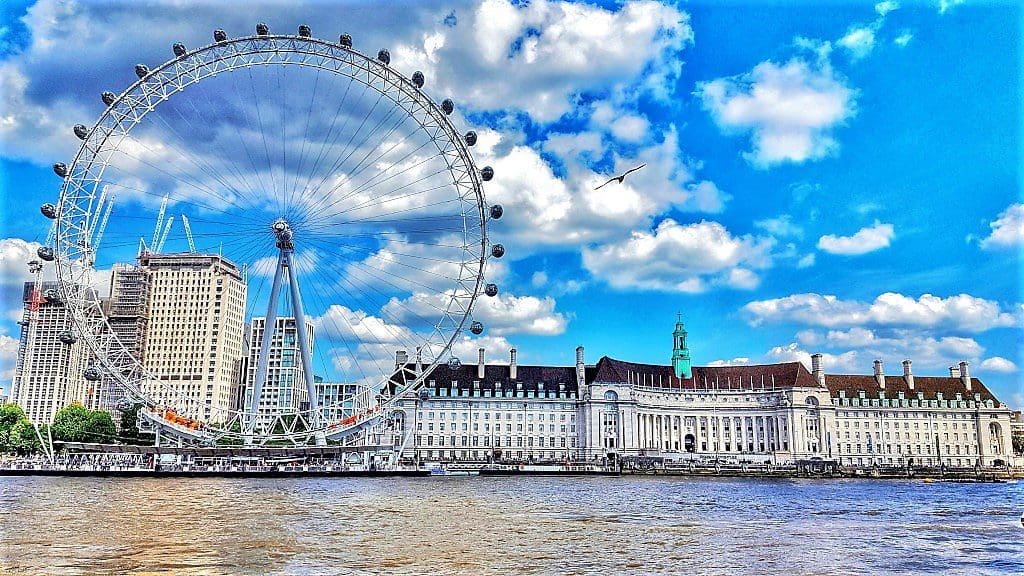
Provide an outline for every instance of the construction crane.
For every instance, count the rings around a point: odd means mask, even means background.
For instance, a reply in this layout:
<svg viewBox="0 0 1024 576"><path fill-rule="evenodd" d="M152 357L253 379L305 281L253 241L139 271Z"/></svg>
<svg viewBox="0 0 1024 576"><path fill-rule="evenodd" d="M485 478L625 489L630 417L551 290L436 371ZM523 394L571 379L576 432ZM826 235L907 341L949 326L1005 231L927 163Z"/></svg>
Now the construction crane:
<svg viewBox="0 0 1024 576"><path fill-rule="evenodd" d="M185 231L190 253L196 253L196 250L192 233L189 221L186 215L182 214L181 217L183 226Z"/></svg>
<svg viewBox="0 0 1024 576"><path fill-rule="evenodd" d="M91 243L93 250L97 249L108 223L112 211L113 203L115 197L111 196L108 201L97 231L93 240Z"/></svg>
<svg viewBox="0 0 1024 576"><path fill-rule="evenodd" d="M167 239L174 220L174 216L172 214L166 221L165 225L158 241L153 251L158 254L162 252Z"/></svg>
<svg viewBox="0 0 1024 576"><path fill-rule="evenodd" d="M168 201L168 197L166 194L162 201L150 246L153 247L154 252L160 252L157 248L158 242L166 211Z"/></svg>

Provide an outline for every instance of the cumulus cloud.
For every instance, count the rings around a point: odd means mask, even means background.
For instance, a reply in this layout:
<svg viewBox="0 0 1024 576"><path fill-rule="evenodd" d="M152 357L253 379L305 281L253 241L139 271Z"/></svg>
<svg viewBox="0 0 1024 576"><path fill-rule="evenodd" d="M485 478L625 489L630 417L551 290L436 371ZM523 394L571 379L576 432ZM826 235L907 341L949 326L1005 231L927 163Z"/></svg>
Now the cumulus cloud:
<svg viewBox="0 0 1024 576"><path fill-rule="evenodd" d="M821 326L830 328L855 326L948 328L977 333L995 328L1020 326L1020 311L1006 311L996 302L964 294L944 298L928 294L915 298L898 293L888 292L880 295L871 303L840 299L833 295L821 295L813 293L797 294L780 298L750 302L742 308L752 326L766 322L788 322L812 326Z"/></svg>
<svg viewBox="0 0 1024 576"><path fill-rule="evenodd" d="M15 376L19 341L15 338L8 336L4 334L0 334L0 382L7 384L11 382ZM8 393L13 392L8 389Z"/></svg>
<svg viewBox="0 0 1024 576"><path fill-rule="evenodd" d="M895 1L891 0L885 0L880 2L875 5L875 9L879 16L884 16L900 7L899 3Z"/></svg>
<svg viewBox="0 0 1024 576"><path fill-rule="evenodd" d="M1002 373L1009 373L1016 372L1018 368L1016 364L1010 360L997 356L984 359L980 364L980 369L988 371Z"/></svg>
<svg viewBox="0 0 1024 576"><path fill-rule="evenodd" d="M752 149L743 155L755 166L765 168L784 163L799 163L824 158L839 148L833 136L834 129L854 114L856 92L837 76L827 61L821 58L816 63L795 57L783 65L765 60L749 72L701 83L696 87L703 106L726 133L750 133Z"/></svg>
<svg viewBox="0 0 1024 576"><path fill-rule="evenodd" d="M822 361L826 372L837 373L858 373L864 371L856 351L848 351L840 354L822 353ZM811 358L812 353L804 349L795 342L771 348L765 356L769 359L776 362L791 362L796 361L801 362L808 370L812 369Z"/></svg>
<svg viewBox="0 0 1024 576"><path fill-rule="evenodd" d="M803 238L804 232L802 227L794 223L791 216L786 213L777 217L755 221L754 226L768 233L777 238L784 238L788 237Z"/></svg>
<svg viewBox="0 0 1024 576"><path fill-rule="evenodd" d="M860 255L878 250L889 246L894 234L893 224L883 224L876 220L872 226L863 228L851 236L824 235L820 238L817 245L819 249L833 254L846 255Z"/></svg>
<svg viewBox="0 0 1024 576"><path fill-rule="evenodd" d="M905 30L893 40L894 44L902 48L907 46L910 43L914 36L910 31Z"/></svg>
<svg viewBox="0 0 1024 576"><path fill-rule="evenodd" d="M721 223L705 221L684 225L669 218L661 222L653 232L637 231L627 240L585 248L583 252L584 267L616 288L634 288L694 293L702 292L715 285L752 290L760 280L754 270L771 266L770 250L774 243L771 239L749 236L733 236Z"/></svg>
<svg viewBox="0 0 1024 576"><path fill-rule="evenodd" d="M37 251L40 246L38 242L31 242L18 238L5 238L0 240L0 284L20 286L27 281L34 280L34 275L29 273L27 265L29 261L38 260ZM46 279L54 280L53 265L43 268L47 275Z"/></svg>
<svg viewBox="0 0 1024 576"><path fill-rule="evenodd" d="M514 334L524 334L550 336L564 333L569 320L562 314L555 310L556 302L553 297L518 296L500 292L496 297L481 297L477 299L472 312L472 318L482 323L487 334L502 336ZM432 293L417 293L406 299L392 298L383 308L382 313L389 318L394 318L396 322L408 322L413 320L415 315L431 310L442 309L447 303L447 295Z"/></svg>
<svg viewBox="0 0 1024 576"><path fill-rule="evenodd" d="M745 366L750 364L750 358L744 357L738 357L731 359L720 359L711 361L706 364L709 366Z"/></svg>
<svg viewBox="0 0 1024 576"><path fill-rule="evenodd" d="M854 60L859 60L869 55L873 49L875 44L875 30L873 26L862 26L852 28L841 38L836 43L850 52L851 56Z"/></svg>
<svg viewBox="0 0 1024 576"><path fill-rule="evenodd" d="M996 220L990 223L991 233L981 241L982 248L990 249L1019 246L1024 245L1024 204L1012 204L1003 211Z"/></svg>

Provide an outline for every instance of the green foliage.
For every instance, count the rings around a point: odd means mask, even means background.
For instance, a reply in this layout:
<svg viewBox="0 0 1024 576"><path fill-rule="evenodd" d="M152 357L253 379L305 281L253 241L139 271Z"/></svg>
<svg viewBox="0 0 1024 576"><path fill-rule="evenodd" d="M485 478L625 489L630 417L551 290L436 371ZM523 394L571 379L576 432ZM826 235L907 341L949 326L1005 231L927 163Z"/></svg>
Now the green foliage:
<svg viewBox="0 0 1024 576"><path fill-rule="evenodd" d="M105 411L98 411L90 411L86 425L86 442L105 443L113 443L117 442L117 431L115 426L109 413Z"/></svg>
<svg viewBox="0 0 1024 576"><path fill-rule="evenodd" d="M1019 454L1024 453L1024 435L1016 435L1012 437L1012 441L1014 452Z"/></svg>
<svg viewBox="0 0 1024 576"><path fill-rule="evenodd" d="M73 442L85 442L86 440L91 411L80 404L73 403L59 410L55 416L52 427L52 433L54 441Z"/></svg>
<svg viewBox="0 0 1024 576"><path fill-rule="evenodd" d="M73 403L59 410L55 416L52 428L54 441L77 442L112 443L117 442L117 430L109 414L104 411L92 411L77 403Z"/></svg>
<svg viewBox="0 0 1024 576"><path fill-rule="evenodd" d="M138 425L139 421L139 412L141 408L142 404L134 404L130 409L122 413L120 423L120 435L126 443L135 443L139 440L140 432Z"/></svg>
<svg viewBox="0 0 1024 576"><path fill-rule="evenodd" d="M0 406L0 453L15 453L19 455L30 455L40 450L40 445L35 428L25 415L21 407L14 403L10 403Z"/></svg>

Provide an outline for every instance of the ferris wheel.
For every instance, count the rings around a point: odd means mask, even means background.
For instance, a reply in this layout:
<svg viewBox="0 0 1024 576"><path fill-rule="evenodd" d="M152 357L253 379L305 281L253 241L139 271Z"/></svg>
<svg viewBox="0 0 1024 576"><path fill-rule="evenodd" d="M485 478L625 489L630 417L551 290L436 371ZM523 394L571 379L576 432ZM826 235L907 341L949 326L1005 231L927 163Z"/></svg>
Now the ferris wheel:
<svg viewBox="0 0 1024 576"><path fill-rule="evenodd" d="M44 204L40 211L55 222L54 242L39 249L39 257L56 265L61 301L69 308L76 328L61 341L84 340L93 356L84 378L121 387L150 423L164 433L195 442L318 442L347 437L379 422L391 403L416 392L438 362L458 365L451 348L464 329L479 336L485 327L471 315L478 295L496 296L499 288L484 277L486 261L504 256L504 246L488 241L487 223L502 216L502 206L486 204L483 184L495 176L491 167L477 168L469 151L479 138L452 125L453 101L435 102L425 93L426 75L418 70L408 77L394 68L386 48L369 57L355 49L348 33L333 42L314 38L306 25L295 35L271 34L266 24L257 24L255 35L233 38L216 29L213 43L191 51L175 43L172 59L157 67L135 66L136 81L121 93L103 92L104 111L92 126L74 125L74 134L83 142L72 163L53 165L63 183L58 204ZM119 305L127 276L145 285L134 312ZM342 393L326 394L324 380L340 383ZM395 354L416 354L408 371ZM224 400L224 385L233 387L231 400Z"/></svg>

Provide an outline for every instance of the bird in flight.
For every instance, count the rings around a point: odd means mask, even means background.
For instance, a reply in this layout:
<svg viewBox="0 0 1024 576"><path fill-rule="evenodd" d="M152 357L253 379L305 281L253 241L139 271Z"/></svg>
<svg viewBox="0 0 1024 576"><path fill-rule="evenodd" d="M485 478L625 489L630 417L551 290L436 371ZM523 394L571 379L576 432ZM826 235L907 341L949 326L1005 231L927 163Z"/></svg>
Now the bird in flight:
<svg viewBox="0 0 1024 576"><path fill-rule="evenodd" d="M619 184L623 183L625 177L631 173L639 170L645 167L647 163L645 163L630 169L620 175L612 177L605 182L595 188L594 190L597 190L614 181L618 181Z"/></svg>

